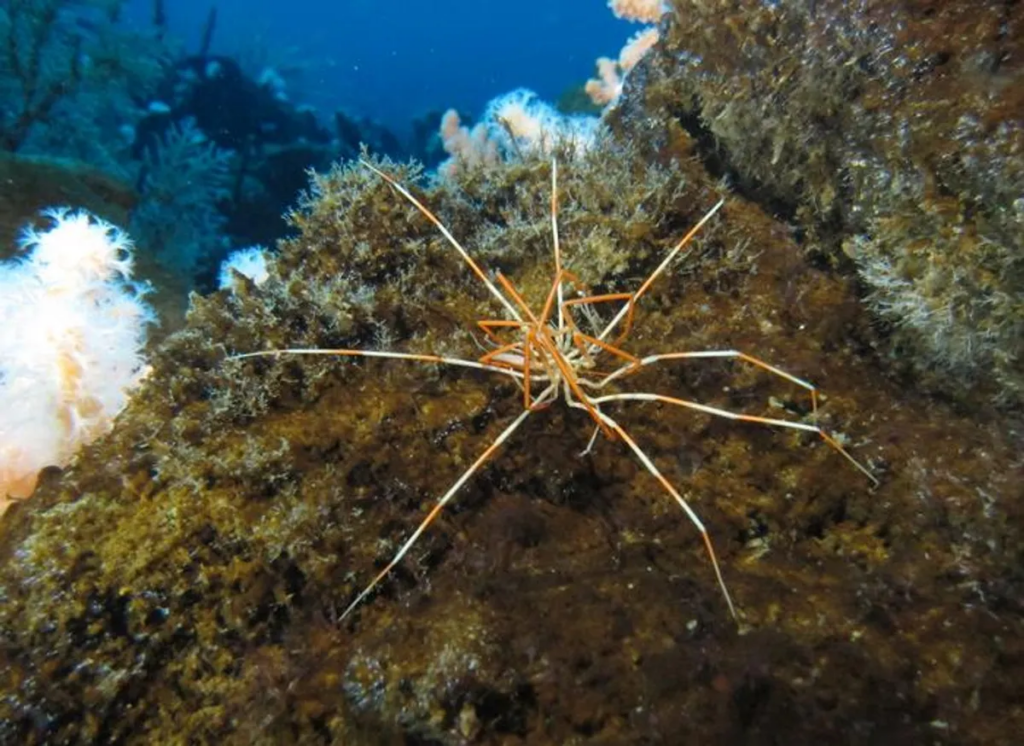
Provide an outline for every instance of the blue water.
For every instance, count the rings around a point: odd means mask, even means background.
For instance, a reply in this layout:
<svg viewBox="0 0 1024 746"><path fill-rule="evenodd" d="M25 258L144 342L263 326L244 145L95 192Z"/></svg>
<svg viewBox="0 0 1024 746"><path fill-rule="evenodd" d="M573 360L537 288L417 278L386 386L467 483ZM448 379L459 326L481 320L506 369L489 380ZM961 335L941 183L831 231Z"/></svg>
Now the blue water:
<svg viewBox="0 0 1024 746"><path fill-rule="evenodd" d="M300 78L290 81L289 94L294 101L312 104L327 118L336 107L375 118L401 135L405 133L410 119L430 109L455 108L467 114L478 114L490 98L520 86L531 88L552 102L569 86L578 85L593 74L595 59L601 55L614 56L636 27L613 17L603 0L432 0L385 3L374 0L219 0L217 25L212 52L301 64L306 70ZM211 0L165 0L171 29L191 49L198 48L201 30L211 6ZM149 19L153 0L129 0L127 16L140 21Z"/></svg>

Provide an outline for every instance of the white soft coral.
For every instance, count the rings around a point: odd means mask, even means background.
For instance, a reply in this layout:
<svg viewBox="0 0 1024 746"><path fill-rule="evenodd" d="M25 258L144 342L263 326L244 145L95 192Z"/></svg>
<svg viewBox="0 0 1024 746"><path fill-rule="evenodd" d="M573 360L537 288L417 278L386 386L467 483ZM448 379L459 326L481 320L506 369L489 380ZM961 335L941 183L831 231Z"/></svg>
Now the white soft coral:
<svg viewBox="0 0 1024 746"><path fill-rule="evenodd" d="M30 261L41 281L47 286L54 289L66 288L75 293L95 283L104 283L117 279L129 279L132 271L132 243L126 234L118 228L83 211L72 212L68 207L46 209L42 214L54 223L52 228L41 233L31 226L24 231L21 243L23 248L31 251Z"/></svg>
<svg viewBox="0 0 1024 746"><path fill-rule="evenodd" d="M24 497L33 491L40 468L66 464L79 448L107 430L146 370L141 352L148 324L155 320L151 309L141 298L143 290L131 281L132 243L121 230L83 211L74 212L61 208L43 213L53 223L49 231L26 230L20 244L30 253L22 260L0 264L0 514L6 506L6 496Z"/></svg>

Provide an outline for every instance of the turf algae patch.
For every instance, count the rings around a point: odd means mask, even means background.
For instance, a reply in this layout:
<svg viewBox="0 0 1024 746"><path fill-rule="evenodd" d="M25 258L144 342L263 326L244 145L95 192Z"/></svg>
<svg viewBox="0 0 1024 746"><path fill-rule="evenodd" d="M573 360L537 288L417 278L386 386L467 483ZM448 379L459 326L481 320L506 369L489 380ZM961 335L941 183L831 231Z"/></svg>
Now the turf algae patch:
<svg viewBox="0 0 1024 746"><path fill-rule="evenodd" d="M818 439L654 405L618 406L614 415L694 505L711 530L744 627L732 623L694 528L620 444L601 439L581 457L594 425L585 415L558 406L536 414L457 499L375 597L339 626L337 616L408 535L433 502L521 409L521 394L503 378L396 361L284 357L225 362L226 354L283 346L383 348L476 357L472 324L501 314L423 218L361 167L344 167L319 177L293 217L300 235L283 245L275 273L264 286L195 300L187 325L162 346L147 384L112 431L62 474L49 474L35 499L9 511L0 526L0 740L13 742L236 743L674 743L682 732L695 741L1007 743L1024 727L1014 696L1022 669L1021 475L1010 426L982 409L959 410L892 379L873 352L879 340L845 276L810 260L784 227L741 198L731 198L717 221L643 300L626 347L633 352L742 348L822 387L821 418L882 480L877 489ZM717 197L713 182L694 159L654 165L608 143L586 160L560 160L561 224L567 267L577 267L597 292L632 288ZM459 182L416 191L485 264L508 275L534 304L550 283L549 162L533 160L464 174ZM692 361L651 368L621 383L623 389L662 392L769 416L807 417L810 405L798 392L736 364ZM410 184L412 170L377 164Z"/></svg>
<svg viewBox="0 0 1024 746"><path fill-rule="evenodd" d="M1021 107L1023 6L998 0L970 3L786 0L778 2L675 0L662 26L661 41L630 74L622 101L610 119L622 136L659 148L685 148L752 200L797 226L802 244L822 261L857 266L869 307L888 328L888 348L895 364L912 368L921 382L970 402L993 401L1018 408L1024 398L1024 315L1021 301L1024 284L1024 120Z"/></svg>

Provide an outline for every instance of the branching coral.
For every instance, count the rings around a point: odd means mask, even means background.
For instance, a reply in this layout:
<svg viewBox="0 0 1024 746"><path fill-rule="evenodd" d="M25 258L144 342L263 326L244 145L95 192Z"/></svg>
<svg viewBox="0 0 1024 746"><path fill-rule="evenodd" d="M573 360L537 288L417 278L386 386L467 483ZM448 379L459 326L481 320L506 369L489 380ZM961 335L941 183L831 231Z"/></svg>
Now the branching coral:
<svg viewBox="0 0 1024 746"><path fill-rule="evenodd" d="M583 153L594 145L599 131L599 120L593 116L563 114L542 100L532 91L521 88L496 97L489 102L481 120L471 128L462 125L458 113L450 109L442 118L440 133L444 147L451 157L439 167L443 175L452 175L460 168L475 168L495 165L505 158L521 157L526 154L541 155L553 153L559 145L568 143L578 153Z"/></svg>
<svg viewBox="0 0 1024 746"><path fill-rule="evenodd" d="M225 240L221 234L226 220L218 208L218 202L229 198L232 176L230 168L235 154L211 143L190 118L168 129L158 143L146 151L141 184L141 204L132 217L132 232L155 254L170 266L192 270L199 259L221 250Z"/></svg>

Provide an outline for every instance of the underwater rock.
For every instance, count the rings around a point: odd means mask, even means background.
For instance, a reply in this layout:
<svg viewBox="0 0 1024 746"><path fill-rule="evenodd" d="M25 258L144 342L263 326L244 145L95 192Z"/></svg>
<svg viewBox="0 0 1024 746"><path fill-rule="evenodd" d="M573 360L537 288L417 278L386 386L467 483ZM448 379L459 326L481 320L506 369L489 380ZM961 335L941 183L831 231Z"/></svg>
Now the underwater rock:
<svg viewBox="0 0 1024 746"><path fill-rule="evenodd" d="M983 400L1018 406L1024 399L1024 107L1023 5L991 1L968 3L785 0L773 3L676 1L663 24L662 40L628 76L624 98L612 119L625 136L665 145L661 122L676 121L694 138L696 151L711 171L729 180L742 193L799 228L803 246L833 263L856 263L872 310L889 328L894 364L907 359L931 387L953 393L967 403Z"/></svg>
<svg viewBox="0 0 1024 746"><path fill-rule="evenodd" d="M1016 698L1024 668L1020 438L983 409L963 411L905 384L874 351L880 342L849 278L810 259L788 228L736 196L641 301L625 349L634 354L701 349L743 349L821 387L820 419L881 481L877 488L817 437L648 404L614 406L615 417L691 502L710 530L743 626L731 620L696 529L622 444L600 437L585 456L593 420L559 403L535 414L462 491L375 595L340 625L337 616L406 539L430 507L524 406L521 391L505 377L405 361L286 356L225 361L230 354L285 347L357 347L480 357L475 321L502 317L500 308L430 223L379 178L356 163L316 177L266 282L196 299L186 325L157 350L151 374L112 431L0 520L0 742L607 743L746 742L945 743L1010 743L1024 726ZM559 226L565 263L593 293L634 290L720 194L695 157L650 162L608 141L583 157L559 157ZM483 266L506 275L536 308L552 284L550 161L532 159L475 170L424 191L413 168L374 161L417 193ZM721 360L653 366L620 382L622 390L661 392L746 412L805 421L811 409L804 392L758 370ZM668 130L676 152L685 152L685 132Z"/></svg>
<svg viewBox="0 0 1024 746"><path fill-rule="evenodd" d="M129 210L136 204L137 196L131 187L87 164L68 159L59 159L0 153L0 183L6 186L0 190L0 260L7 259L13 254L20 231L29 221L37 218L42 210L50 207L66 205L87 210L117 225L126 225Z"/></svg>

